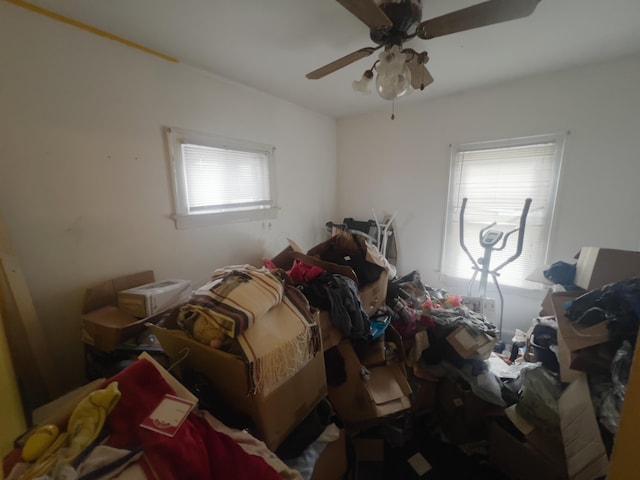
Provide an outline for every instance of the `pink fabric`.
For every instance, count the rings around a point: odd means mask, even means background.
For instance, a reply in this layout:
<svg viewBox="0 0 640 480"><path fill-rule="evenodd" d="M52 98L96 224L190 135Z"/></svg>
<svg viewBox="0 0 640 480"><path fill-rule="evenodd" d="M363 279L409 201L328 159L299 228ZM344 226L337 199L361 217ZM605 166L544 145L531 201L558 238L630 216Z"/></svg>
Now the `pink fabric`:
<svg viewBox="0 0 640 480"><path fill-rule="evenodd" d="M107 419L113 433L107 443L112 447L129 449L142 445L146 459L153 472L146 466L147 477L165 480L209 479L214 480L250 480L254 479L279 480L281 476L261 458L248 454L230 437L213 429L204 419L192 413L182 425L174 437L169 437L138 426L158 404L165 394L176 394L150 362L143 359L136 362L106 382L118 381L122 397Z"/></svg>

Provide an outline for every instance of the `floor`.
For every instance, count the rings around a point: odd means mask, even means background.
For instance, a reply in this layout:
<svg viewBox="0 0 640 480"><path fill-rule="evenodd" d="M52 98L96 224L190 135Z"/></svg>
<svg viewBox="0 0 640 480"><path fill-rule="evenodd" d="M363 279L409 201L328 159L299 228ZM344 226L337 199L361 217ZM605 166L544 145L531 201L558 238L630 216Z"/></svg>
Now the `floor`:
<svg viewBox="0 0 640 480"><path fill-rule="evenodd" d="M445 440L437 426L437 420L433 415L426 415L405 417L394 424L375 428L361 434L384 439L384 461L354 461L356 453L350 452L351 462L348 480L388 480L393 479L412 480L416 479L433 480L509 480L509 478L496 469L489 463L486 442L480 441L459 447ZM410 464L408 460L419 452L432 468L420 476Z"/></svg>

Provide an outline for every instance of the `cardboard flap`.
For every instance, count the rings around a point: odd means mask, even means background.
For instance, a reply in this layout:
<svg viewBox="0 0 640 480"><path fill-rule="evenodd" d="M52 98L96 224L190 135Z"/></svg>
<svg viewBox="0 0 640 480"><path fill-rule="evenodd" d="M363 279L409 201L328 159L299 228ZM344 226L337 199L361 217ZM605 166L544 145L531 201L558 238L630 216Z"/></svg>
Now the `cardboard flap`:
<svg viewBox="0 0 640 480"><path fill-rule="evenodd" d="M381 267L387 270L387 264L384 258L377 248L368 243L364 238L353 235L350 233L338 229L332 237L310 249L307 253L313 256L319 256L331 249L335 249L336 251L354 254L360 254L364 249L365 253L365 260Z"/></svg>
<svg viewBox="0 0 640 480"><path fill-rule="evenodd" d="M403 375L398 371L401 367L397 364L371 368L369 380L365 384L372 400L378 405L382 405L399 399L411 393L409 389L403 387L406 383L406 379L398 377Z"/></svg>
<svg viewBox="0 0 640 480"><path fill-rule="evenodd" d="M610 338L607 322L601 322L595 325L588 327L582 327L567 318L563 306L565 302L576 298L577 293L552 293L552 302L555 315L560 333L569 350L573 351L607 342L611 339Z"/></svg>
<svg viewBox="0 0 640 480"><path fill-rule="evenodd" d="M90 288L86 290L82 313L86 313L108 305L117 305L117 293L123 290L155 281L154 273L151 269L129 275L112 279Z"/></svg>
<svg viewBox="0 0 640 480"><path fill-rule="evenodd" d="M523 435L527 436L533 431L535 427L528 422L524 417L518 413L516 408L518 404L515 404L505 409L505 414L511 422Z"/></svg>
<svg viewBox="0 0 640 480"><path fill-rule="evenodd" d="M123 328L145 323L150 319L147 318L139 319L119 310L117 307L109 305L82 315L82 320L87 320L99 325L114 328Z"/></svg>
<svg viewBox="0 0 640 480"><path fill-rule="evenodd" d="M607 475L609 464L604 445L601 437L591 399L587 378L584 374L580 374L577 379L568 386L559 399L559 411L562 435L565 451L568 471L570 478L578 480L585 480Z"/></svg>

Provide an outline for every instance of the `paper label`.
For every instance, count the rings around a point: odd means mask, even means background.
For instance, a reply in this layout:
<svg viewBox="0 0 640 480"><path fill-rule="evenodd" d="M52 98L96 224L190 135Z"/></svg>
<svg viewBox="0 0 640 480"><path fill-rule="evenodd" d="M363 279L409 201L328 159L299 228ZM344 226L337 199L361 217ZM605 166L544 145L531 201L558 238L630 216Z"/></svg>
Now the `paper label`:
<svg viewBox="0 0 640 480"><path fill-rule="evenodd" d="M414 470L420 477L432 469L431 465L428 462L420 453L416 453L416 454L409 458L408 462Z"/></svg>
<svg viewBox="0 0 640 480"><path fill-rule="evenodd" d="M168 436L173 437L180 427L195 405L195 403L166 393L161 402L145 420L139 426Z"/></svg>
<svg viewBox="0 0 640 480"><path fill-rule="evenodd" d="M477 345L476 339L465 329L463 329L455 335L455 338L459 343L465 350L470 350L474 349Z"/></svg>

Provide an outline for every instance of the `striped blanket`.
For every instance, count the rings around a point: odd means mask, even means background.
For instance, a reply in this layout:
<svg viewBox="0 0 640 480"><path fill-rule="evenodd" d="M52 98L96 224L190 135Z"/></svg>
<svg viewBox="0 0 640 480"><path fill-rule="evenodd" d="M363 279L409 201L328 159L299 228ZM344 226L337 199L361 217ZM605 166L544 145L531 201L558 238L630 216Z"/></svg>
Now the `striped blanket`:
<svg viewBox="0 0 640 480"><path fill-rule="evenodd" d="M181 310L181 317L184 321L188 321L189 317L204 317L211 326L232 339L250 327L261 317L273 307L282 301L284 293L284 285L281 279L266 269L259 269L250 265L225 267L215 270L210 281L196 291L188 302Z"/></svg>
<svg viewBox="0 0 640 480"><path fill-rule="evenodd" d="M276 272L245 265L221 268L215 271L210 282L196 291L190 301L181 307L178 319L179 325L197 340L211 346L234 344L238 345L250 368L254 392L260 391L266 394L287 378L299 370L320 351L320 337L318 328L306 297L294 286L286 284L285 279ZM212 339L226 337L219 343Z"/></svg>

